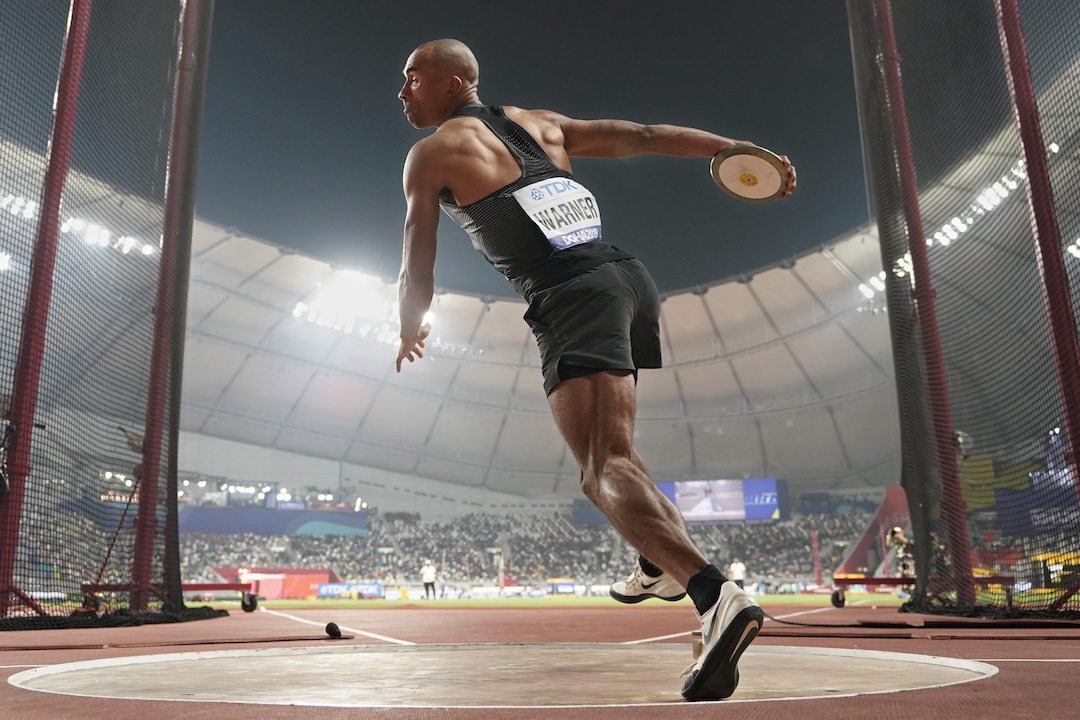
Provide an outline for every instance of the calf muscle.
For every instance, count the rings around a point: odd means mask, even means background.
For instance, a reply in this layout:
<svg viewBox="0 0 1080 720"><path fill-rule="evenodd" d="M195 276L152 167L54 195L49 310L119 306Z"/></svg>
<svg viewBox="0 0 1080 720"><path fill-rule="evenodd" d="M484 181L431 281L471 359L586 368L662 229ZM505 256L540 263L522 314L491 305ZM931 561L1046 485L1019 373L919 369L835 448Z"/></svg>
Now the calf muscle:
<svg viewBox="0 0 1080 720"><path fill-rule="evenodd" d="M670 574L685 587L690 578L709 563L692 543L681 515L669 499L659 491L649 476L640 456L633 447L636 394L633 377L626 373L605 371L564 381L548 396L556 423L579 464L583 492L632 546Z"/></svg>

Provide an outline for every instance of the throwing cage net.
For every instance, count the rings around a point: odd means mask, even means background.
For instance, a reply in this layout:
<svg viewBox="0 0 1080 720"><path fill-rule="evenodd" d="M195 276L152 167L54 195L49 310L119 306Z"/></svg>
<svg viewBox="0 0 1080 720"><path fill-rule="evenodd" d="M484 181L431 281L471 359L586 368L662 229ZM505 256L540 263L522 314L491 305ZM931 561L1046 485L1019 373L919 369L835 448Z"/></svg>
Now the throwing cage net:
<svg viewBox="0 0 1080 720"><path fill-rule="evenodd" d="M1077 344L1076 301L1080 286L1080 75L1080 11L1072 0L848 0L856 84L864 147L880 235L884 272L879 278L888 302L902 430L902 482L910 503L916 576L908 610L923 612L1080 615L1080 487L1077 470L1080 435L1080 357Z"/></svg>
<svg viewBox="0 0 1080 720"><path fill-rule="evenodd" d="M185 608L181 592L176 524L176 455L179 391L191 223L193 162L211 7L195 0L13 0L5 3L0 32L0 340L0 421L4 439L0 464L0 629L188 619L209 614Z"/></svg>

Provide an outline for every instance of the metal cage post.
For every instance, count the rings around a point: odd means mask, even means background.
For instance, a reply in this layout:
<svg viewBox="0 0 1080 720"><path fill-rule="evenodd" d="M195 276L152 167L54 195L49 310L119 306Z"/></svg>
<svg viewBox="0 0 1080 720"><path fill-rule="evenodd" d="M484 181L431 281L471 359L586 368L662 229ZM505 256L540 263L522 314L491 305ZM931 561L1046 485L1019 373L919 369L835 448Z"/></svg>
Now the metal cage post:
<svg viewBox="0 0 1080 720"><path fill-rule="evenodd" d="M14 585L14 571L26 482L31 470L31 446L53 286L53 280L61 222L60 213L72 153L80 88L93 0L72 0L56 95L53 123L29 284L22 320L22 328L12 394L11 423L16 430L9 457L10 485L8 495L0 501L0 618L6 617L15 596L43 616L45 610Z"/></svg>
<svg viewBox="0 0 1080 720"><path fill-rule="evenodd" d="M949 508L941 509L946 521L952 564L952 572L960 604L975 605L970 548L964 504L955 461L954 434L939 333L919 202L917 177L914 165L900 70L900 60L892 21L891 0L876 0L876 9L896 157L906 225L909 251L911 255L915 280L914 294L923 349L937 458L943 497Z"/></svg>
<svg viewBox="0 0 1080 720"><path fill-rule="evenodd" d="M135 611L145 610L150 592L150 579L154 545L159 529L166 534L163 563L179 565L176 549L167 544L175 541L167 530L175 530L175 512L166 511L165 527L159 528L157 514L163 436L166 418L166 404L170 390L179 391L180 385L173 377L181 372L182 357L172 347L177 338L178 319L185 317L187 288L178 286L180 281L186 282L194 202L196 140L201 113L202 87L205 83L206 55L209 45L209 15L213 5L199 0L185 0L182 10L166 188L162 251L159 273L145 422L143 468L133 561L131 607ZM166 460L174 453L176 427L171 427ZM179 397L172 397L168 415L175 421ZM170 587L161 590L166 604L176 604L181 599L170 597ZM166 482L173 495L165 501L175 506L175 482ZM167 462L169 473L175 473L175 463Z"/></svg>

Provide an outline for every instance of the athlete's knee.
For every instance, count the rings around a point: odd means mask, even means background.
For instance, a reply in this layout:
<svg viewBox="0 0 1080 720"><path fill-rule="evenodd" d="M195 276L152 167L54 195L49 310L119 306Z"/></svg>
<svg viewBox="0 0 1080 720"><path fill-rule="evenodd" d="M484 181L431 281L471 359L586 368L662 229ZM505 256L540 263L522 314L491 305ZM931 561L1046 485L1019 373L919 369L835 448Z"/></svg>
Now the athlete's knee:
<svg viewBox="0 0 1080 720"><path fill-rule="evenodd" d="M593 456L580 468L580 480L583 493L587 498L596 503L605 493L609 492L606 486L610 483L617 483L625 479L626 475L636 473L637 469L633 457L632 448L628 451L621 450L605 453L601 456Z"/></svg>

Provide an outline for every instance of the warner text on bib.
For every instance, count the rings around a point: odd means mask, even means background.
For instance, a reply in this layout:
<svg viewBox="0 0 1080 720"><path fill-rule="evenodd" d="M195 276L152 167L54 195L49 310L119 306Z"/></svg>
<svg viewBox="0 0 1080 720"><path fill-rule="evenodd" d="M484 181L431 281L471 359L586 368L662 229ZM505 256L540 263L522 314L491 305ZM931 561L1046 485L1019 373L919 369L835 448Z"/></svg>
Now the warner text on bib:
<svg viewBox="0 0 1080 720"><path fill-rule="evenodd" d="M539 181L517 190L513 194L518 203L530 218L541 230L554 250L559 250L602 239L602 228L599 208L595 198L589 190L576 181L569 178L556 177Z"/></svg>

